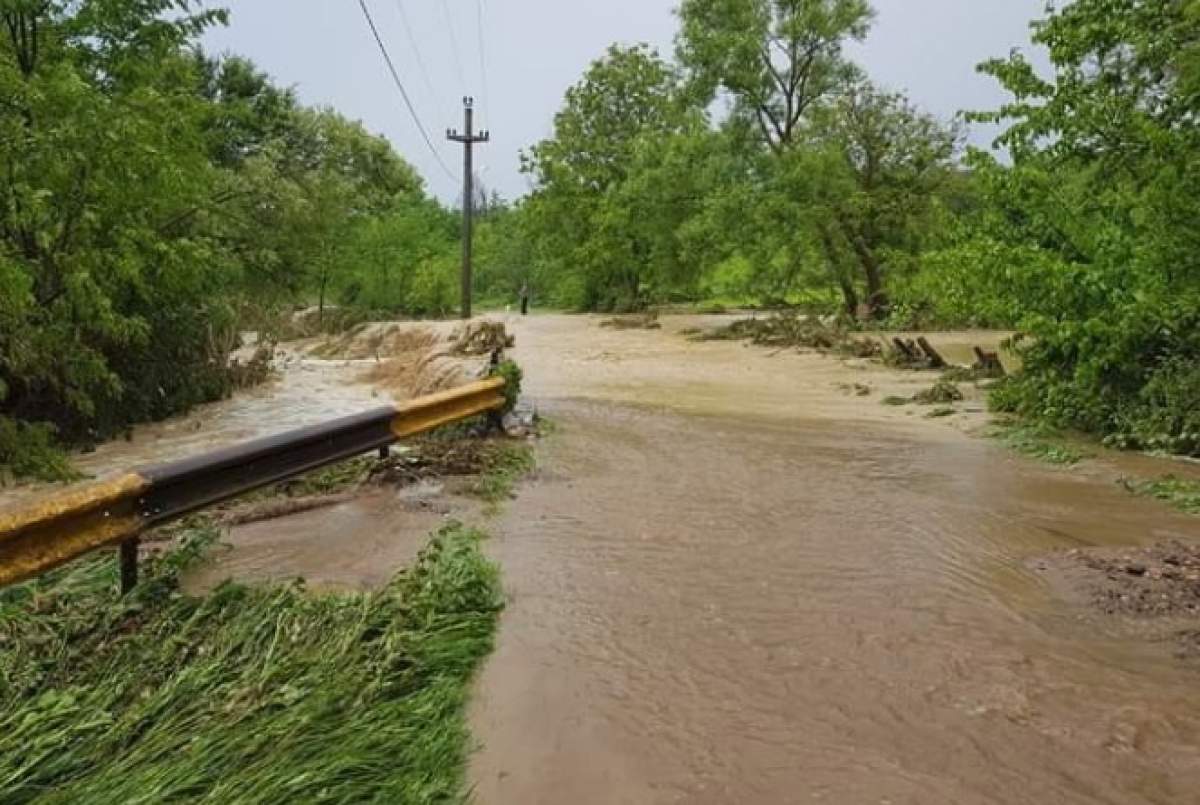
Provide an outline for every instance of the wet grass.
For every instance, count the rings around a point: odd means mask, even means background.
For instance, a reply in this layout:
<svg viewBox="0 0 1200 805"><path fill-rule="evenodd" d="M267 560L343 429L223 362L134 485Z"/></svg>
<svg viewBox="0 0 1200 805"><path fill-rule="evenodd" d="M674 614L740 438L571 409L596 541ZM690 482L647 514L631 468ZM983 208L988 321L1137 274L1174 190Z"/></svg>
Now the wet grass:
<svg viewBox="0 0 1200 805"><path fill-rule="evenodd" d="M1120 483L1126 490L1138 496L1148 497L1166 502L1174 508L1185 513L1200 515L1200 481L1184 479L1169 475L1161 478L1149 480L1121 479Z"/></svg>
<svg viewBox="0 0 1200 805"><path fill-rule="evenodd" d="M194 801L267 803L303 801L439 803L465 800L465 761L470 743L463 713L472 672L491 648L501 599L497 568L482 556L479 533L452 524L435 535L416 563L379 592L313 596L299 584L269 589L226 585L200 599L181 593L180 572L201 558L216 536L210 531L193 531L180 546L147 565L144 582L130 598L116 597L112 557L95 556L31 583L0 591L0 796L4 802L91 803Z"/></svg>
<svg viewBox="0 0 1200 805"><path fill-rule="evenodd" d="M517 482L531 473L536 465L532 448L527 443L514 442L501 444L487 456L485 469L471 487L471 492L484 501L494 510L513 496L513 491Z"/></svg>
<svg viewBox="0 0 1200 805"><path fill-rule="evenodd" d="M1061 432L1045 426L1031 424L1003 423L995 426L989 430L988 435L999 440L1011 449L1023 455L1051 464L1062 466L1072 466L1091 455L1067 443L1066 438Z"/></svg>
<svg viewBox="0 0 1200 805"><path fill-rule="evenodd" d="M918 393L912 398L913 402L924 405L947 404L964 400L964 395L954 382L944 379L940 379L933 386Z"/></svg>

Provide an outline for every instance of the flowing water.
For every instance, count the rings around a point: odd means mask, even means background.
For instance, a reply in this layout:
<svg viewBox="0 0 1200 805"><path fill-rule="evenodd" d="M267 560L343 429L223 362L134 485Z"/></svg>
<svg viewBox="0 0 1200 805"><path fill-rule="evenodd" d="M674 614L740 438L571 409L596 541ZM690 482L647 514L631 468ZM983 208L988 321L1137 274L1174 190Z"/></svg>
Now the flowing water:
<svg viewBox="0 0 1200 805"><path fill-rule="evenodd" d="M511 593L497 649L478 683L472 722L481 747L472 770L480 803L1177 803L1200 802L1200 673L1172 658L1169 647L1107 638L1061 602L1028 561L1055 549L1200 537L1195 520L1127 495L1113 483L1111 457L1081 470L1052 469L1012 455L993 442L964 435L979 419L955 427L910 416L839 389L848 375L883 391L917 382L906 376L815 356L779 355L726 343L688 344L673 331L689 322L669 323L666 332L608 332L585 320L548 317L517 325L518 349L533 395L560 427L541 448L542 476L507 509L491 544Z"/></svg>
<svg viewBox="0 0 1200 805"><path fill-rule="evenodd" d="M1111 454L1066 471L1038 465L974 434L987 423L982 398L974 393L955 416L930 421L918 406L881 406L883 395L909 395L933 382L932 375L725 342L690 343L679 331L720 320L670 317L661 331L611 331L582 316L511 319L530 397L560 426L539 448L540 474L489 528L510 598L496 648L478 682L471 718L480 747L471 772L480 803L1200 803L1200 670L1174 660L1168 646L1115 638L1059 599L1029 560L1061 548L1199 538L1198 521L1125 493L1114 482L1119 474L1197 473L1186 465ZM230 575L248 579L305 576L322 586L359 587L383 583L447 513L438 503L378 493L347 504L234 530L235 549L195 582L202 587ZM81 462L96 475L167 459L383 404L388 393L363 381L374 360L317 360L296 352L276 383L102 447ZM951 358L999 344L996 333L960 333L930 339Z"/></svg>

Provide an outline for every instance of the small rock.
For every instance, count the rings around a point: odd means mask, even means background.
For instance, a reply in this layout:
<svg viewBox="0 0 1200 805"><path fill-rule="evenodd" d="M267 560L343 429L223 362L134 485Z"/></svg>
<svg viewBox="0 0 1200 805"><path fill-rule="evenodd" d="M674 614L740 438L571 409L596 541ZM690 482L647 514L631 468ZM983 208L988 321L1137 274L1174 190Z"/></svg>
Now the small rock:
<svg viewBox="0 0 1200 805"><path fill-rule="evenodd" d="M1146 565L1138 562L1131 562L1126 565L1125 569L1130 575L1143 576L1147 573L1148 569Z"/></svg>

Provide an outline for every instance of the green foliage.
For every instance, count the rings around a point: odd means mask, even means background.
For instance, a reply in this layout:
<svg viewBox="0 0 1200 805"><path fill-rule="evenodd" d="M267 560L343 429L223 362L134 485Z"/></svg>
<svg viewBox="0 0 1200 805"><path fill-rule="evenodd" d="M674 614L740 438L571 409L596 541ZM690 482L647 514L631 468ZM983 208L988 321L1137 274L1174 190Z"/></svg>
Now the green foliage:
<svg viewBox="0 0 1200 805"><path fill-rule="evenodd" d="M983 65L1015 96L1013 102L985 118L1012 123L1002 140L1015 158L1011 169L978 154L974 160L987 206L978 227L998 251L1022 255L1012 268L1009 288L984 286L983 292L1006 301L988 306L1033 336L1023 346L1024 373L996 394L996 405L1054 424L1097 432L1124 446L1152 447L1199 455L1195 390L1200 387L1200 244L1193 222L1200 213L1200 138L1194 126L1181 124L1197 113L1195 45L1200 29L1196 4L1081 0L1052 13L1035 26L1035 41L1049 49L1054 74L1040 78L1020 55Z"/></svg>
<svg viewBox="0 0 1200 805"><path fill-rule="evenodd" d="M864 39L874 13L867 0L817 0L729 2L725 0L684 0L680 7L679 57L689 71L692 89L703 103L711 102L719 90L734 97L734 118L756 127L763 140L775 151L789 150L802 133L804 118L813 105L837 92L838 86L857 75L857 69L842 56L844 42Z"/></svg>
<svg viewBox="0 0 1200 805"><path fill-rule="evenodd" d="M1011 449L1019 453L1051 464L1062 465L1073 465L1087 457L1085 453L1066 443L1061 433L1055 429L1046 425L1009 423L991 429L990 435L1000 440Z"/></svg>
<svg viewBox="0 0 1200 805"><path fill-rule="evenodd" d="M502 599L496 567L481 554L479 533L451 524L437 534L414 565L377 593L310 595L300 585L261 590L227 585L200 599L180 593L179 573L201 556L214 535L193 535L187 544L149 566L146 580L131 600L114 595L114 563L107 557L82 561L41 580L0 592L0 704L0 779L7 801L100 802L207 800L273 802L320 798L341 801L444 802L464 799L468 740L464 712L471 674L491 647Z"/></svg>
<svg viewBox="0 0 1200 805"><path fill-rule="evenodd" d="M386 237L407 247L406 260L390 262L403 280L395 305L435 313L449 308L449 214L424 199L421 180L386 142L330 111L307 109L243 59L205 57L196 47L201 33L227 16L192 0L86 0L82 2L8 3L0 11L0 297L0 461L19 474L62 475L46 461L46 433L72 444L90 444L120 432L133 423L156 420L229 394L246 375L229 367L244 310L278 308L314 297L322 309L333 289L348 287L348 267L369 253L383 263L371 231L396 221ZM398 231L405 227L435 245L421 247Z"/></svg>
<svg viewBox="0 0 1200 805"><path fill-rule="evenodd" d="M78 474L71 467L70 462L55 442L53 426L44 423L33 424L0 417L0 486L4 486L5 478L33 478L45 481L68 481L78 479Z"/></svg>
<svg viewBox="0 0 1200 805"><path fill-rule="evenodd" d="M1178 510L1192 514L1200 514L1200 482L1169 475L1159 479L1138 481L1122 478L1121 485L1132 493L1141 496L1149 497L1166 502Z"/></svg>
<svg viewBox="0 0 1200 805"><path fill-rule="evenodd" d="M553 136L523 153L523 169L535 179L537 187L522 207L535 261L542 263L541 275L554 278L553 301L581 309L621 311L642 307L659 279L655 272L670 272L677 256L672 239L681 206L671 204L669 196L682 190L670 181L687 165L687 156L672 151L688 145L682 134L696 127L698 115L683 104L679 75L651 49L643 45L626 48L613 46L603 59L594 62L580 82L568 90L563 109L556 116Z"/></svg>
<svg viewBox="0 0 1200 805"><path fill-rule="evenodd" d="M507 443L488 453L485 470L474 483L471 491L494 508L512 496L514 487L519 480L533 471L536 465L532 448L526 443Z"/></svg>
<svg viewBox="0 0 1200 805"><path fill-rule="evenodd" d="M500 414L506 414L514 410L520 399L523 373L519 365L514 360L504 360L494 367L491 373L492 376L498 376L504 378L505 382L504 392L505 404Z"/></svg>

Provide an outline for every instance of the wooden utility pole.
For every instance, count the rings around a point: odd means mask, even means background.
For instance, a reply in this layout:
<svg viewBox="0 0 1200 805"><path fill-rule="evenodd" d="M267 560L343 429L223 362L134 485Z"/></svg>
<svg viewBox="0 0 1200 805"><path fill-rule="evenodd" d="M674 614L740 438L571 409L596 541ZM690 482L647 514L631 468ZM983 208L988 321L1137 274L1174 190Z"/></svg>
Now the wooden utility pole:
<svg viewBox="0 0 1200 805"><path fill-rule="evenodd" d="M460 134L454 129L447 130L447 138L452 141L462 143L464 147L464 158L463 181L464 185L462 211L463 220L461 313L462 319L469 319L471 315L472 293L472 220L474 208L473 189L473 145L477 143L487 143L490 139L490 133L484 130L477 135L473 133L473 97L464 97L465 134Z"/></svg>

